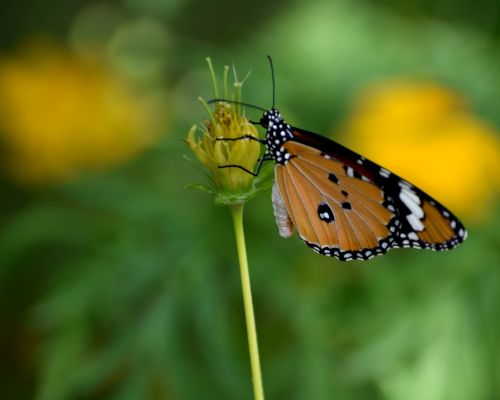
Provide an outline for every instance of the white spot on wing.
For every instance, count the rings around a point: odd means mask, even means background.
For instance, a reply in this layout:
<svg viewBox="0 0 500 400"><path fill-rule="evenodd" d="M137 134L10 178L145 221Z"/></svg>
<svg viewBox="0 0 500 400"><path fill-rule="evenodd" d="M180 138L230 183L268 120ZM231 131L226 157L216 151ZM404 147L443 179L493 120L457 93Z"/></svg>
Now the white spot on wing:
<svg viewBox="0 0 500 400"><path fill-rule="evenodd" d="M412 240L419 240L419 239L418 235L414 232L410 232L408 235L408 238Z"/></svg>
<svg viewBox="0 0 500 400"><path fill-rule="evenodd" d="M385 178L389 178L389 177L391 173L391 172L384 168L380 168L379 174L383 177Z"/></svg>
<svg viewBox="0 0 500 400"><path fill-rule="evenodd" d="M398 184L401 188L406 189L407 189L411 190L412 188L411 184L410 184L407 182L402 180L398 182Z"/></svg>
<svg viewBox="0 0 500 400"><path fill-rule="evenodd" d="M421 231L425 228L423 224L420 220L420 219L416 217L416 215L412 213L412 214L407 215L407 217L406 217L411 227L416 231Z"/></svg>
<svg viewBox="0 0 500 400"><path fill-rule="evenodd" d="M416 194L412 191L406 188L402 188L400 192L399 196L401 200L408 208L412 214L416 216L416 218L421 218L425 215L420 205L420 200Z"/></svg>

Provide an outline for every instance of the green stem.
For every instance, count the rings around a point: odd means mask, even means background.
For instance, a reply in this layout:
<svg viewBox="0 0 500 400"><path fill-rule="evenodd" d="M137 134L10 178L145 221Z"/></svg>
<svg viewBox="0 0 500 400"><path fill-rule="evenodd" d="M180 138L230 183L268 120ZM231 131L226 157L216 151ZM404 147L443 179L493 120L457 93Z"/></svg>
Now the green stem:
<svg viewBox="0 0 500 400"><path fill-rule="evenodd" d="M240 269L244 307L245 313L252 376L252 381L255 400L263 400L264 398L258 346L256 329L252 298L248 265L243 226L243 204L231 206L232 217L235 233Z"/></svg>

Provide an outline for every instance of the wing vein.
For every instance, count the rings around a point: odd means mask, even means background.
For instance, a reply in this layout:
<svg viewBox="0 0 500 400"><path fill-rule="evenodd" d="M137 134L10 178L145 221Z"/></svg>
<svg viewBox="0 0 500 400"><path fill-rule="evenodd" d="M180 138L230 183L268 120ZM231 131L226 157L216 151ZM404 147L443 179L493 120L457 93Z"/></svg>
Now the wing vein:
<svg viewBox="0 0 500 400"><path fill-rule="evenodd" d="M359 190L354 186L350 185L347 186L349 186L349 190L353 190L354 191L365 199L369 200L371 202L375 203L376 205L380 205L380 203L366 195L365 193ZM331 171L317 164L312 162L306 158L301 157L301 161L305 162L326 172L326 173L330 173ZM378 186L376 185L371 181L365 183L371 183L375 185L379 190L383 190ZM356 179L354 178L348 177L348 179Z"/></svg>
<svg viewBox="0 0 500 400"><path fill-rule="evenodd" d="M309 174L305 171L298 165L297 166L295 162L291 164L297 169L299 173L307 179L323 196L328 198L335 202L335 204L341 208L340 202L334 198L329 194L325 192L315 184L314 180L310 178ZM375 237L377 237L373 230L365 220L363 216L359 214L356 210L352 209L352 211L357 215L360 220ZM357 240L360 245L362 241L360 241L356 231L353 226L351 220L348 215L344 212L348 221ZM366 212L370 215L374 216L381 224L385 225L384 221L382 221L378 215L374 214L368 209L364 206L363 206ZM361 205L363 205L362 201L357 202ZM375 203L380 206L380 203ZM362 197L367 198L366 195Z"/></svg>
<svg viewBox="0 0 500 400"><path fill-rule="evenodd" d="M320 246L320 242L318 234L314 227L314 223L313 225L308 209L305 207L304 203L301 198L299 193L291 181L289 174L285 171L284 170L283 183L289 199L290 199L289 193L290 191L288 187L287 181L290 181L292 189L294 190L296 194L298 199L299 199L303 209L306 211L306 214L308 218L309 223L316 238L316 243ZM289 203L292 205L292 202Z"/></svg>
<svg viewBox="0 0 500 400"><path fill-rule="evenodd" d="M383 207L379 201L377 201L355 187L354 185L344 184L346 188L351 192L358 194L361 199L357 200L358 203L363 206L364 211L369 215L374 217L382 226L386 226L386 222L383 217L377 214L372 212L369 208L368 204L372 204L376 207ZM303 160L313 167L317 167L323 171L329 173L332 172L303 158L300 159ZM377 189L383 192L380 186L374 185ZM393 215L397 215L395 213L385 209ZM307 170L303 172L307 174ZM348 179L354 179L353 177ZM369 201L363 201L367 199Z"/></svg>
<svg viewBox="0 0 500 400"><path fill-rule="evenodd" d="M341 207L339 202L330 195L321 190L315 183L313 179L306 173L295 163L290 164L320 193L325 197L331 199L340 209ZM362 241L361 241L348 213L342 211L350 227L354 237L358 241L357 246L352 246L352 242L350 247L355 247L362 248ZM357 215L359 219L366 227L371 234L376 237L374 232L364 219L356 210L351 210ZM336 222L335 227L338 237L338 231L337 224ZM368 214L370 212L367 210ZM339 246L340 248L340 241Z"/></svg>

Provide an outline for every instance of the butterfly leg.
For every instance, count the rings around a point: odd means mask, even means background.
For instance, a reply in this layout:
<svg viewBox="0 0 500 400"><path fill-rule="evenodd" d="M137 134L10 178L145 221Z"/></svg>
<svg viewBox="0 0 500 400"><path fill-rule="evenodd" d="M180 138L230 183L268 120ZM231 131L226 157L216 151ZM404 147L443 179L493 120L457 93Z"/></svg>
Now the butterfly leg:
<svg viewBox="0 0 500 400"><path fill-rule="evenodd" d="M242 170L250 174L255 177L258 176L259 173L262 167L264 161L268 161L273 159L272 158L269 154L264 154L263 156L259 158L257 167L255 171L256 172L251 171L240 165L228 165L218 166L218 168L237 168Z"/></svg>
<svg viewBox="0 0 500 400"><path fill-rule="evenodd" d="M216 141L234 141L246 139L253 140L262 144L266 143L264 139L260 139L256 137L249 135L244 135L239 137L233 138L226 138L222 137L220 138L216 138Z"/></svg>

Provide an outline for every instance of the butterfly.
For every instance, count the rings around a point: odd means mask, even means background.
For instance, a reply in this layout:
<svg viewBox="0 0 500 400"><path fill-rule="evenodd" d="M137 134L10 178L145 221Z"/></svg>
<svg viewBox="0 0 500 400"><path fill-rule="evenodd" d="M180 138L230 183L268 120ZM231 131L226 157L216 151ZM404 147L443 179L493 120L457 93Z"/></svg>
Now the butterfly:
<svg viewBox="0 0 500 400"><path fill-rule="evenodd" d="M258 174L263 162L270 160L275 162L275 179L272 191L272 200L275 219L281 237L291 237L296 229L300 238L314 251L322 255L334 257L342 261L367 260L395 248L420 248L440 251L454 248L466 239L467 231L456 216L436 200L416 186L385 168L332 140L317 134L288 124L274 105L275 91L273 63L268 55L271 67L273 86L273 106L268 110L245 103L238 103L263 110L263 115L258 123L266 130L265 139L246 137L261 142L265 147L265 153L260 159L255 173L237 165L225 165L220 168L236 167L254 175ZM224 101L233 102L221 99L214 99L209 102Z"/></svg>

